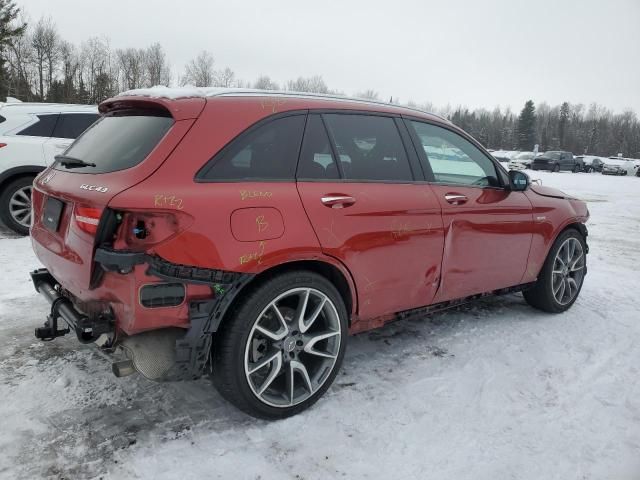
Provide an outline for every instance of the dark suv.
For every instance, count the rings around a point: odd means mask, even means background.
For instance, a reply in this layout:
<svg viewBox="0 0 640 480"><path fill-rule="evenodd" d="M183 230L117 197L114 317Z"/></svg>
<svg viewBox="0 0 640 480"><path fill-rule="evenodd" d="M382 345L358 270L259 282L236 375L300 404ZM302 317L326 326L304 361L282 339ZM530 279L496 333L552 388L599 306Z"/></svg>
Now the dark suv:
<svg viewBox="0 0 640 480"><path fill-rule="evenodd" d="M546 170L554 172L558 172L562 170L569 171L576 173L584 170L584 164L580 157L575 158L571 152L561 151L548 151L543 154L535 158L531 166L532 170Z"/></svg>
<svg viewBox="0 0 640 480"><path fill-rule="evenodd" d="M577 300L586 271L587 204L550 188L531 184L524 172L508 172L469 135L442 118L393 105L328 97L213 89L154 89L118 96L99 105L104 116L90 128L34 182L32 246L46 268L31 273L36 289L53 305L46 323L35 332L44 341L73 332L82 343L94 343L109 352L121 346L127 357L112 364L117 376L138 372L153 380L192 379L210 373L220 393L243 410L258 417L279 418L297 413L315 402L329 387L340 367L349 333L363 332L397 319L416 318L493 293L524 291L525 299L535 308L554 313L566 311Z"/></svg>

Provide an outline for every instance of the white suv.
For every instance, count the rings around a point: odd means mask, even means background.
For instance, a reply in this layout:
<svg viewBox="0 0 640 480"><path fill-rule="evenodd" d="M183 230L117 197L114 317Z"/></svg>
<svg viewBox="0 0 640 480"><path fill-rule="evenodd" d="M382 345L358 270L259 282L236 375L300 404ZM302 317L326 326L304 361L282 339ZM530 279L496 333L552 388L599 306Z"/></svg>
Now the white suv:
<svg viewBox="0 0 640 480"><path fill-rule="evenodd" d="M99 117L97 106L36 103L18 103L0 103L0 223L20 234L28 234L31 217L31 187L34 177L48 165L54 161L54 157L65 150L73 141L78 136Z"/></svg>

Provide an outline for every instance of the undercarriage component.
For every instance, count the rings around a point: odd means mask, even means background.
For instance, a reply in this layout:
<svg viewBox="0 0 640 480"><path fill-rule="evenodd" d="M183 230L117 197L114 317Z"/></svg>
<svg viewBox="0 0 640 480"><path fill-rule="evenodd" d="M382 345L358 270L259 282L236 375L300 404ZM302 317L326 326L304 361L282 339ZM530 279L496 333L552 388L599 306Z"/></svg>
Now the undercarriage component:
<svg viewBox="0 0 640 480"><path fill-rule="evenodd" d="M114 330L114 324L112 314L105 312L88 316L76 309L71 299L61 293L57 282L45 268L31 272L32 280L36 289L51 305L51 311L44 326L35 330L35 337L44 340L52 340L57 337L62 336L74 331L80 343L94 343L102 334L112 334ZM58 322L61 318L67 324L68 328L58 328Z"/></svg>
<svg viewBox="0 0 640 480"><path fill-rule="evenodd" d="M154 330L126 337L119 344L131 362L131 367L147 378L154 381L173 380L178 379L171 372L176 362L176 341L185 335L185 330L177 328L165 328L167 329Z"/></svg>

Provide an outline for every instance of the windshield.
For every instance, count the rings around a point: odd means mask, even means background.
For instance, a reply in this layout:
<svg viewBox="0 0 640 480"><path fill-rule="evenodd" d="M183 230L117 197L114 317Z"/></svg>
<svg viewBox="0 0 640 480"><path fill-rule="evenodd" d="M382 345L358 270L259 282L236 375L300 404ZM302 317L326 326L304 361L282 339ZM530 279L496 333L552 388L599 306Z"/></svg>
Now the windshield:
<svg viewBox="0 0 640 480"><path fill-rule="evenodd" d="M87 131L76 140L64 154L65 158L77 159L96 166L78 166L69 171L81 173L107 173L130 168L142 162L159 142L173 124L173 118L165 116L156 116L140 114L128 114L124 115L105 116L92 125ZM53 167L59 170L66 170L66 166L57 161Z"/></svg>

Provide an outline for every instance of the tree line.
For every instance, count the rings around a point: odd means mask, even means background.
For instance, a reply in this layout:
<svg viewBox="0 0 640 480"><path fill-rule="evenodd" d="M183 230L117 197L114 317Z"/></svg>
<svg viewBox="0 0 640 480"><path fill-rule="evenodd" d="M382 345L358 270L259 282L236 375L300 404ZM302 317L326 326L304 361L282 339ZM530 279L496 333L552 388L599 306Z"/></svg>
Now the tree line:
<svg viewBox="0 0 640 480"><path fill-rule="evenodd" d="M77 46L63 39L51 18L42 18L35 22L28 21L13 0L0 0L0 98L11 97L24 101L95 104L124 90L162 85L186 85L232 87L342 94L341 91L330 89L320 75L301 77L280 83L265 75L251 81L240 79L230 67L217 67L212 52L204 50L188 62L181 73L175 76L162 45L157 42L146 47L113 49L107 38L91 37ZM590 105L564 103L553 106L528 100L519 114L497 107L492 110L447 107L439 108L430 103L404 102L407 106L440 114L468 132L489 149L530 150L538 143L540 151L561 150L604 156L622 154L628 157L640 158L640 123L634 111L616 113L595 103ZM381 100L374 89L354 93L359 98ZM398 98L389 98L389 102L399 104Z"/></svg>

